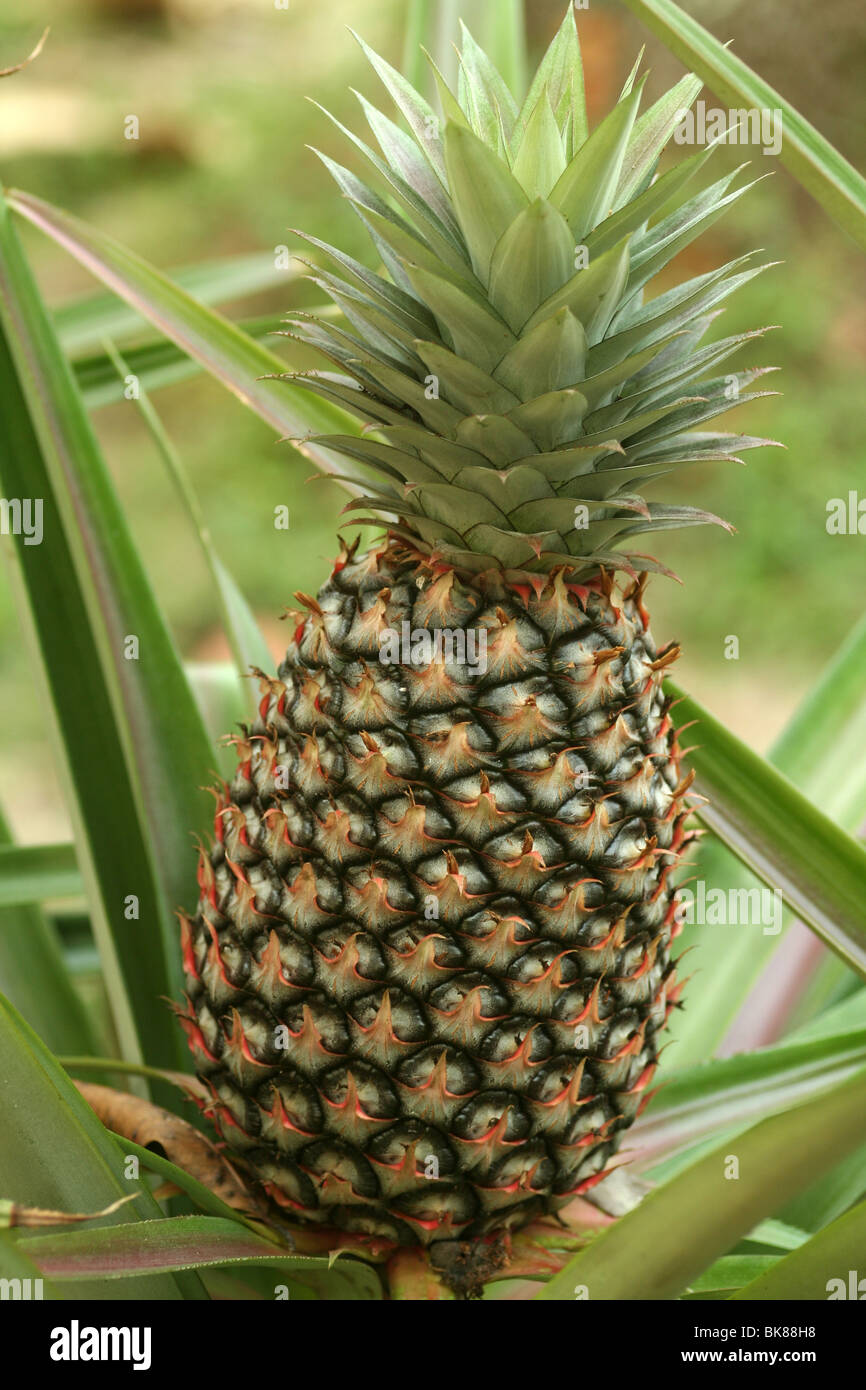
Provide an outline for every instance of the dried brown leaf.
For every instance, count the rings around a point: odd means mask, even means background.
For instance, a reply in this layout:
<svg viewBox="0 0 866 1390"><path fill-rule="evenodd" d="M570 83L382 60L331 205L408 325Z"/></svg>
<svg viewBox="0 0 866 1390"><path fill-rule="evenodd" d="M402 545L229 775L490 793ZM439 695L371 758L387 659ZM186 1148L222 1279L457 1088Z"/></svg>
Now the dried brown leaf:
<svg viewBox="0 0 866 1390"><path fill-rule="evenodd" d="M77 1088L105 1126L142 1147L156 1152L187 1172L233 1209L268 1219L268 1207L214 1143L187 1122L169 1111L131 1094L93 1083L76 1081Z"/></svg>

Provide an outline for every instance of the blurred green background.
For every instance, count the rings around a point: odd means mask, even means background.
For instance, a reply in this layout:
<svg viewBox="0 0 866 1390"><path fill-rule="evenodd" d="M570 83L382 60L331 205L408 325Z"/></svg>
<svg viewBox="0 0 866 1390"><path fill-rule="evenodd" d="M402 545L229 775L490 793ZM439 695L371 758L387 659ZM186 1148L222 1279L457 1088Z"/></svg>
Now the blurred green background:
<svg viewBox="0 0 866 1390"><path fill-rule="evenodd" d="M300 226L371 261L361 229L307 144L351 164L342 137L305 98L313 95L345 123L359 129L359 111L349 86L379 100L378 84L346 27L350 25L394 63L402 60L408 6L401 0L222 0L4 0L0 23L0 68L23 59L47 23L52 30L42 56L24 72L0 84L0 177L83 216L164 269L238 253L303 248L288 228ZM748 454L748 469L731 464L677 474L678 497L719 512L736 524L736 537L711 529L659 536L652 549L685 579L684 587L658 578L650 589L656 637L684 643L677 679L762 752L861 611L866 537L827 535L826 502L864 484L864 258L772 159L753 147L721 150L717 172L751 158L751 174L773 174L673 265L673 278L698 273L759 245L780 265L741 291L724 315L725 334L768 323L782 326L742 362L777 365L784 371L766 383L785 394L744 407L719 427L773 436L788 446ZM201 377L157 392L154 401L200 493L218 548L254 607L276 657L285 641L280 616L296 588L315 591L334 552L341 493L332 483L307 482L310 466L219 386ZM773 84L855 163L861 162L866 96L866 23L857 0L687 0L684 6ZM98 411L96 424L135 532L185 656L199 661L226 655L207 572L167 477L133 403ZM22 841L61 839L68 829L47 741L44 715L4 574L0 569L0 796ZM578 15L592 121L613 103L642 43L646 42L650 101L682 74L674 59L617 4L594 0ZM21 231L52 307L93 291L95 283L55 246L26 226ZM315 287L295 281L229 306L232 316L276 312L321 301ZM534 60L561 20L564 0L527 0L527 30ZM458 8L480 40L497 0L468 0ZM273 529L273 508L283 502L292 510L289 532ZM442 51L457 4L441 0ZM140 139L124 139L124 121L133 114L139 119ZM725 638L739 638L739 661L725 660Z"/></svg>

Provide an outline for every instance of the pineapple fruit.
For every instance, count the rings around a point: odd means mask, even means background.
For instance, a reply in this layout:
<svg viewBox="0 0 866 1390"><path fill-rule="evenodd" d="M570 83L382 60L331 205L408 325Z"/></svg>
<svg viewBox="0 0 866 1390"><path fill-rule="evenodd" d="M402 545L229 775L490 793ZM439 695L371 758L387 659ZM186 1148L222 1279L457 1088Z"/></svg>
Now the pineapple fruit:
<svg viewBox="0 0 866 1390"><path fill-rule="evenodd" d="M732 174L696 193L686 186L712 154L701 149L658 176L658 157L701 84L690 76L643 114L634 73L607 118L588 134L576 26L570 10L520 107L485 54L465 31L456 94L436 72L442 118L378 55L365 50L412 134L361 99L379 153L348 131L380 190L324 158L373 240L377 272L318 240L315 278L341 311L339 319L294 318L291 329L336 369L300 374L295 384L349 408L365 429L315 440L355 494L348 507L387 531L365 555L346 547L316 598L301 594L295 634L276 678L263 676L259 718L236 739L240 761L232 784L219 793L213 850L201 853L198 915L182 920L188 1004L183 1020L219 1133L290 1217L410 1246L496 1235L565 1204L597 1182L648 1093L666 1017L678 998L670 943L677 932L674 876L688 841L685 778L662 676L678 649L654 645L643 600L647 574L662 565L630 548L641 533L720 520L682 504L645 500L643 486L696 460L729 459L762 440L697 428L744 399L761 370L718 375L718 367L750 334L703 344L717 304L758 271L744 258L644 299L645 284L745 190L727 192Z"/></svg>

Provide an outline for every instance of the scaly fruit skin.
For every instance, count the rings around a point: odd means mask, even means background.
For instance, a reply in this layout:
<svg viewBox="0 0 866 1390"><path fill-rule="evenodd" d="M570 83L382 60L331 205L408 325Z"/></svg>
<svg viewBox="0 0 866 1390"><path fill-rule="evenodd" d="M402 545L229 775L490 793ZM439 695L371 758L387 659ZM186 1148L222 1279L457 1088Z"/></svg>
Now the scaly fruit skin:
<svg viewBox="0 0 866 1390"><path fill-rule="evenodd" d="M618 589L606 574L575 584L564 569L516 585L494 570L468 577L424 559L394 538L360 558L345 554L299 626L276 679L264 679L259 720L237 740L241 759L232 787L218 798L215 847L201 858L199 914L183 926L190 1009L185 1021L198 1070L213 1094L212 1116L228 1146L247 1160L275 1199L299 1218L415 1244L483 1234L558 1208L597 1179L639 1107L657 1060L657 1039L675 995L669 945L676 929L672 874L687 838L676 739L660 680L675 651L658 654L651 639L639 581ZM379 659L388 630L401 634L404 621L417 630L487 633L486 671L442 662L387 665Z"/></svg>

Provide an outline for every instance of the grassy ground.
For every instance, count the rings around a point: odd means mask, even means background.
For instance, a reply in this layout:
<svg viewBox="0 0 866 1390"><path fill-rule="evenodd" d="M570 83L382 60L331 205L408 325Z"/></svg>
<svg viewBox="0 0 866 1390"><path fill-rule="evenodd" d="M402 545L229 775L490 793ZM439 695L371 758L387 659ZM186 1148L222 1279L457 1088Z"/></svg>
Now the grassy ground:
<svg viewBox="0 0 866 1390"><path fill-rule="evenodd" d="M292 242L287 228L299 225L366 257L363 235L306 144L344 158L341 137L304 98L312 93L348 124L359 120L349 84L373 96L377 85L344 27L348 22L399 63L405 4L378 0L292 0L287 12L267 3L188 0L123 6L80 0L6 0L0 26L0 67L23 56L44 18L54 26L43 58L0 89L0 170L4 181L61 203L165 267ZM864 446L862 387L866 340L862 317L863 258L771 159L751 149L722 151L719 164L753 160L753 173L772 172L675 272L694 273L760 245L781 264L745 289L721 321L725 334L764 323L782 325L748 360L778 365L781 398L758 401L730 418L731 428L774 436L788 447L748 454L748 469L730 465L678 475L679 494L731 519L739 533L684 532L658 539L658 552L687 581L682 587L657 579L651 589L657 636L682 640L686 653L677 677L754 745L763 748L861 611L865 537L827 535L826 502L853 489ZM334 550L341 495L333 484L305 483L310 466L211 382L200 380L161 391L155 402L200 491L218 547L260 615L276 654L283 638L279 615L297 587L314 588ZM98 430L179 643L191 658L220 655L214 601L201 559L135 409L126 404L99 413ZM851 115L862 107L863 52L852 36L849 3L833 0L820 9L792 3L781 29L749 23L748 6L706 3L691 8L773 80L800 83L786 92L854 158ZM0 575L0 796L25 839L62 834L64 818L11 596ZM599 3L578 15L595 114L615 98L642 39L619 7ZM24 237L53 304L91 288L92 281L29 229ZM272 312L315 301L316 292L302 285L232 306L232 312ZM531 37L538 44L551 33L562 5L534 2L529 8ZM651 96L679 74L676 64L650 41ZM266 523L278 502L291 507L291 530L282 534ZM814 55L812 67L779 58L778 45ZM123 122L130 113L140 117L141 140L123 140ZM732 635L739 640L739 660L726 660L725 644ZM483 16L481 0L467 0L466 10Z"/></svg>

